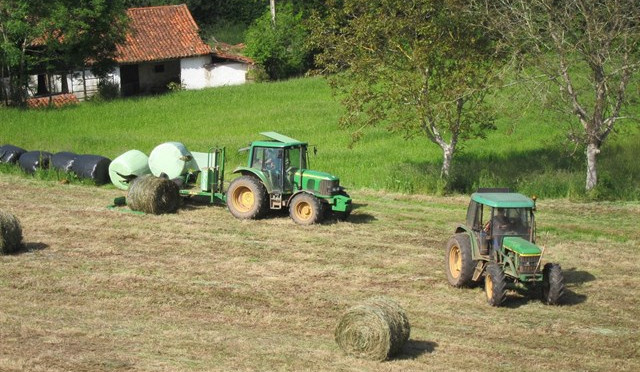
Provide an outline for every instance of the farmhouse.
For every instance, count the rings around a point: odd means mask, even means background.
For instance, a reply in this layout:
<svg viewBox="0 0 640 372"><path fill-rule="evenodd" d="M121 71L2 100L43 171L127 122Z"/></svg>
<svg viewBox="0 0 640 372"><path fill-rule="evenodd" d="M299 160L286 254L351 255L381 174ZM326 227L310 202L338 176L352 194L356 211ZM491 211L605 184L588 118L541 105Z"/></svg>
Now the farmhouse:
<svg viewBox="0 0 640 372"><path fill-rule="evenodd" d="M167 90L170 83L183 89L197 89L220 86L242 84L246 82L246 74L253 62L248 58L220 49L213 50L210 46L203 42L198 33L199 29L186 5L177 5L131 8L126 11L130 21L125 43L117 46L116 62L117 66L107 78L107 82L123 96L159 93ZM29 90L33 95L44 96L59 93L72 93L81 101L97 93L99 80L91 72L89 68L83 68L66 75L62 74L46 77L42 75L32 77Z"/></svg>

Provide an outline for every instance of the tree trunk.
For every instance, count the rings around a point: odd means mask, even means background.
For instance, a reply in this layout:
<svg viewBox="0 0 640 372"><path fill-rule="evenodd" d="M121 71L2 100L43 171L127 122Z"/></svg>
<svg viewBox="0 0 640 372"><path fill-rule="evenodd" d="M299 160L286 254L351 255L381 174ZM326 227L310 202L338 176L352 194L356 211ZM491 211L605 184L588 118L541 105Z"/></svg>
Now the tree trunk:
<svg viewBox="0 0 640 372"><path fill-rule="evenodd" d="M594 143L588 143L586 152L587 156L587 165L586 186L586 190L589 191L593 189L597 184L597 177L596 158L600 151L598 144Z"/></svg>
<svg viewBox="0 0 640 372"><path fill-rule="evenodd" d="M443 147L443 163L441 171L441 178L448 178L449 176L454 150L454 146L450 145L447 145Z"/></svg>
<svg viewBox="0 0 640 372"><path fill-rule="evenodd" d="M68 76L66 72L65 72L61 74L61 93L69 93L69 89L67 77Z"/></svg>

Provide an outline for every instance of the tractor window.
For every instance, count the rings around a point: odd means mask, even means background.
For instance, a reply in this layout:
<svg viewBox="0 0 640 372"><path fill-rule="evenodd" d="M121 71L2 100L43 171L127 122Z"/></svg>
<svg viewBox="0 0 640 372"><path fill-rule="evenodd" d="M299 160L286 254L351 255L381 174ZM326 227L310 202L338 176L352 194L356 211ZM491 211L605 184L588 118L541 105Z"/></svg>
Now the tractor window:
<svg viewBox="0 0 640 372"><path fill-rule="evenodd" d="M292 148L287 150L287 156L285 160L285 170L287 171L291 168L295 169L299 169L300 167L301 160L300 153L300 148Z"/></svg>
<svg viewBox="0 0 640 372"><path fill-rule="evenodd" d="M466 224L474 230L478 231L481 229L482 223L481 218L482 220L482 207L483 206L472 200L469 205L467 213Z"/></svg>
<svg viewBox="0 0 640 372"><path fill-rule="evenodd" d="M519 236L525 238L529 237L531 225L531 210L528 208L494 208L493 213L492 227L493 229L493 235L512 236Z"/></svg>

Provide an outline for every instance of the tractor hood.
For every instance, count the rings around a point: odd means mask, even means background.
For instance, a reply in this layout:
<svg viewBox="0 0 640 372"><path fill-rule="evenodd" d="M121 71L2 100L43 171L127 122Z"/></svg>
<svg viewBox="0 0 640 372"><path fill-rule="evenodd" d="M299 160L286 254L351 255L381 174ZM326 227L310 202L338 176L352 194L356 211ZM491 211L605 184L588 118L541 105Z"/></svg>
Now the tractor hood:
<svg viewBox="0 0 640 372"><path fill-rule="evenodd" d="M508 250L512 251L522 256L537 256L541 255L541 251L539 247L532 243L520 237L503 237L503 247Z"/></svg>
<svg viewBox="0 0 640 372"><path fill-rule="evenodd" d="M328 173L313 170L309 170L303 169L304 170L299 170L295 173L298 175L302 175L302 177L307 178L313 178L319 180L327 180L332 181L339 180L338 177L332 175Z"/></svg>

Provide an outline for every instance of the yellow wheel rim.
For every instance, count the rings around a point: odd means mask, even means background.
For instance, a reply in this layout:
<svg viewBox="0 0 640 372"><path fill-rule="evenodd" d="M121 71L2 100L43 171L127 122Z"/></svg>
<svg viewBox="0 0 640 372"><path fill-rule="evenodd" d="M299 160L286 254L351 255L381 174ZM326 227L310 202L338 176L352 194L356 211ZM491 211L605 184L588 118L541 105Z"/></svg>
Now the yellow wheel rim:
<svg viewBox="0 0 640 372"><path fill-rule="evenodd" d="M450 249L449 256L449 267L450 273L453 278L458 278L460 274L462 264L461 253L459 246L454 246Z"/></svg>
<svg viewBox="0 0 640 372"><path fill-rule="evenodd" d="M295 207L295 212L297 217L302 220L307 220L312 217L313 211L311 206L309 203L302 201L304 202L299 202Z"/></svg>
<svg viewBox="0 0 640 372"><path fill-rule="evenodd" d="M490 274L487 274L485 278L485 289L487 298L490 299L492 298L493 290L493 286L492 279Z"/></svg>
<svg viewBox="0 0 640 372"><path fill-rule="evenodd" d="M241 212L247 212L251 209L253 205L255 200L253 192L249 188L244 186L239 186L234 192L232 199L233 204L236 209Z"/></svg>

